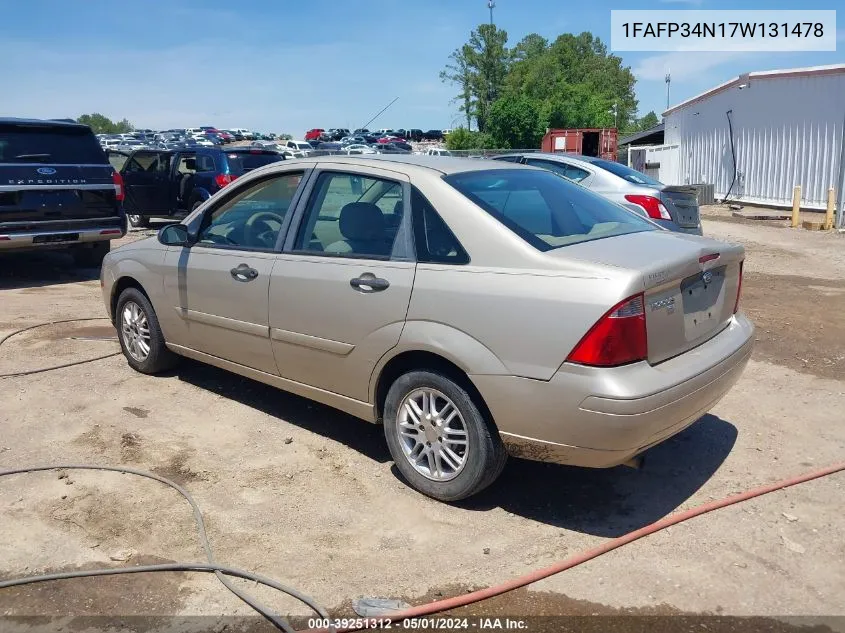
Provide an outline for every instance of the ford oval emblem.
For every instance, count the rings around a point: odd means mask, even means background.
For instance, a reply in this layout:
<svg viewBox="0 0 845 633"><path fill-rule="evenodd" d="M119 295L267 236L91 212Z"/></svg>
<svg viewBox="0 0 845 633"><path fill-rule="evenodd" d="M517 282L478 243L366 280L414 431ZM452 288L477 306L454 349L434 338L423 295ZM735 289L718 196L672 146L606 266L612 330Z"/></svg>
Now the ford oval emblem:
<svg viewBox="0 0 845 633"><path fill-rule="evenodd" d="M702 274L702 280L705 284L709 284L712 280L713 274L709 271L707 271Z"/></svg>
<svg viewBox="0 0 845 633"><path fill-rule="evenodd" d="M52 175L56 173L56 169L49 167L42 167L37 169L37 173L43 175Z"/></svg>

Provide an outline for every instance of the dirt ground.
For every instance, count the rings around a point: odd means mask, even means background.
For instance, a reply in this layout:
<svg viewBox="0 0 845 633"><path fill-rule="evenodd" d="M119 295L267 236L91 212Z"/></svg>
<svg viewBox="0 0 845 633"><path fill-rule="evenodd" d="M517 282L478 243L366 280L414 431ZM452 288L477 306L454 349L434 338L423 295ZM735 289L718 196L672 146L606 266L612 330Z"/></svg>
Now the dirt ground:
<svg viewBox="0 0 845 633"><path fill-rule="evenodd" d="M649 451L644 469L586 470L511 459L500 480L477 498L451 506L427 499L404 485L393 468L380 427L217 369L187 361L169 375L151 378L131 371L121 355L53 372L0 379L0 468L56 463L119 464L155 472L186 486L202 508L217 561L274 578L312 596L336 615L351 615L350 600L362 596L397 598L416 604L495 583L547 565L684 508L843 460L845 443L845 236L705 219L705 234L745 244L747 251L742 305L758 326L755 354L739 383L710 414L679 435ZM533 618L528 630L564 630L561 622L540 617L570 615L580 630L639 630L726 630L724 620L686 621L699 615L750 616L745 630L845 630L845 475L835 475L712 513L638 541L577 568L454 615ZM49 472L0 478L0 579L70 569L204 559L188 504L173 491L155 482L110 472ZM173 622L168 616L205 616L203 629L237 629L231 618L253 613L207 574L167 573L55 582L0 591L0 629L39 630L51 616L72 632L98 626L101 613L128 618L130 630L160 630ZM74 270L65 256L50 254L0 259L0 336L44 321L104 316L96 270ZM46 326L14 336L0 348L0 374L18 372L117 352L115 333L106 320ZM249 582L249 591L281 612L305 615L309 612L293 600ZM270 630L261 619L239 620L244 630ZM594 613L606 619L583 620Z"/></svg>

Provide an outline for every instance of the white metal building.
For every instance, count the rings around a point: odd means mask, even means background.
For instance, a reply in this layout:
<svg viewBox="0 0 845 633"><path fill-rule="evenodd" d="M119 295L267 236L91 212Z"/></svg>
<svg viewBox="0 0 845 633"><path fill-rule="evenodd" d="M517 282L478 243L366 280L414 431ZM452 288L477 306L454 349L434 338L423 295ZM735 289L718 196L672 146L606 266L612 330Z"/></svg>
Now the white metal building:
<svg viewBox="0 0 845 633"><path fill-rule="evenodd" d="M823 209L826 205L828 187L837 190L837 207L841 212L843 200L842 189L845 172L845 144L842 139L845 126L845 64L828 66L748 73L670 108L665 113L665 145L651 150L649 154L660 151L660 177L668 184L713 183L717 200L727 197L739 201L775 206L791 206L793 187L800 184L802 188L802 207Z"/></svg>

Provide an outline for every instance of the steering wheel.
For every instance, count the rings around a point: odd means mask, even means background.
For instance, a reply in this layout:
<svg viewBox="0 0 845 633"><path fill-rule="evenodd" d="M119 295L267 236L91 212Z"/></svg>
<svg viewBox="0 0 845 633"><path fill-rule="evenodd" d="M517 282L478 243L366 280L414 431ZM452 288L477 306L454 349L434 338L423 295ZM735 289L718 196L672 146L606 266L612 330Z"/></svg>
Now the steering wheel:
<svg viewBox="0 0 845 633"><path fill-rule="evenodd" d="M278 222L280 229L283 222L283 218L274 212L264 211L253 214L247 221L244 226L244 237L247 244L262 244L267 248L272 248L275 244L278 233L278 229L273 229L268 223L268 221Z"/></svg>

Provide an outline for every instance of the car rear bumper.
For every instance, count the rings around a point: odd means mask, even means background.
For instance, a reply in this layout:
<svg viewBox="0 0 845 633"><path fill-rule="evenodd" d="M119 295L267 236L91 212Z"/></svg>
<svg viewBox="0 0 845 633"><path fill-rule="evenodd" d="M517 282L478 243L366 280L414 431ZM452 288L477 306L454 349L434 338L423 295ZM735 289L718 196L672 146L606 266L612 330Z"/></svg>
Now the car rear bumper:
<svg viewBox="0 0 845 633"><path fill-rule="evenodd" d="M705 343L677 357L652 366L644 362L613 368L596 368L565 363L549 382L510 376L470 375L486 403L511 454L531 459L590 467L608 467L617 465L679 432L697 420L716 404L740 377L752 351L754 326L739 313L724 330Z"/></svg>
<svg viewBox="0 0 845 633"><path fill-rule="evenodd" d="M16 250L24 250L58 248L80 244L118 239L125 235L125 227L104 226L95 228L88 228L76 230L68 229L55 231L47 230L4 234L0 232L0 252Z"/></svg>

